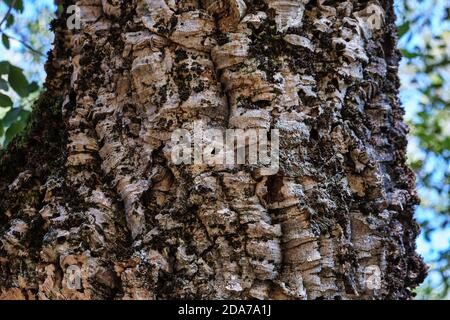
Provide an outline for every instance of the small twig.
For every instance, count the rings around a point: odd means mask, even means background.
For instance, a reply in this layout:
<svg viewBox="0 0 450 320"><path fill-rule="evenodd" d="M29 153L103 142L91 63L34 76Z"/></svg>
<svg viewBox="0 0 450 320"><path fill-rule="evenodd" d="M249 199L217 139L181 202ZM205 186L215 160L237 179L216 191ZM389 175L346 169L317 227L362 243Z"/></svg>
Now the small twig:
<svg viewBox="0 0 450 320"><path fill-rule="evenodd" d="M5 31L0 30L0 32L2 32L4 36L6 36L8 39L17 41L26 47L26 48L34 53L39 55L43 57L46 57L46 55L39 51L35 49L30 45L23 40L9 35L4 32Z"/></svg>
<svg viewBox="0 0 450 320"><path fill-rule="evenodd" d="M8 38L8 39L17 41L27 48L29 50L36 54L41 55L39 56L45 57L45 55L41 52L35 49L30 45L23 40L12 36L5 33L1 28L2 24L7 20L11 13L11 12L15 5L17 1L18 0L13 0L13 1L9 7L7 12L3 18L0 22L0 33L1 33Z"/></svg>
<svg viewBox="0 0 450 320"><path fill-rule="evenodd" d="M8 18L11 13L11 12L15 5L17 0L14 0L10 6L9 7L7 12L4 17L1 21L0 24L0 28L2 25Z"/></svg>

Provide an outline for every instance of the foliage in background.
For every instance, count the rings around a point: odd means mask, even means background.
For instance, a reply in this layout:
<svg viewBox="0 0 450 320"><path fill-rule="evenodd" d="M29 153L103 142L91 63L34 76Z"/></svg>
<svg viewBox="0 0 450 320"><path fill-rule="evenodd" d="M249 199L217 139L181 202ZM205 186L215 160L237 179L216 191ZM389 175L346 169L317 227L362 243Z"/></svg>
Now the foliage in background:
<svg viewBox="0 0 450 320"><path fill-rule="evenodd" d="M51 39L47 21L52 17L51 12L43 6L22 0L0 0L0 36L1 40L0 63L0 149L8 144L16 134L23 130L30 114L33 101L39 96L39 85L42 81L42 67L46 58L45 52L49 47ZM39 7L40 11L38 16L33 11Z"/></svg>
<svg viewBox="0 0 450 320"><path fill-rule="evenodd" d="M407 118L411 131L409 147L409 161L417 175L418 190L421 198L421 203L417 214L422 230L419 246L430 268L430 274L425 283L417 290L418 298L439 299L448 299L450 292L450 242L449 178L450 168L450 14L450 0L405 0L398 3L400 47L404 57L400 71L402 82L401 97L407 112Z"/></svg>
<svg viewBox="0 0 450 320"><path fill-rule="evenodd" d="M400 45L403 56L400 72L402 83L401 96L411 130L409 149L410 163L418 175L418 187L422 202L417 211L417 215L423 230L418 246L431 268L430 275L423 286L417 290L418 298L449 298L450 292L450 223L449 202L450 140L450 0L397 0L396 4L399 28ZM23 129L30 113L33 100L39 95L39 90L33 80L41 84L44 76L43 67L45 60L45 53L50 47L52 36L48 29L48 23L53 16L54 6L51 0L0 0L0 34L2 45L0 45L0 77L0 148L10 142L13 136Z"/></svg>

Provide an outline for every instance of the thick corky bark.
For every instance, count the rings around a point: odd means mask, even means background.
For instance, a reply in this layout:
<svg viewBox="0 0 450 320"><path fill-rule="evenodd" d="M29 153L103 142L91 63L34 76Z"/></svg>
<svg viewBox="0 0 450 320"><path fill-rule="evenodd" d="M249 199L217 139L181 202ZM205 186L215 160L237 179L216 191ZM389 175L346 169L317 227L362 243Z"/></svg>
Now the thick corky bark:
<svg viewBox="0 0 450 320"><path fill-rule="evenodd" d="M411 298L411 290L424 279L425 266L414 250L418 227L412 216L417 199L413 174L405 164L406 130L398 98L397 51L392 1L256 0L133 0L77 0L81 13L81 30L68 30L65 14L53 23L56 39L47 66L46 91L36 107L26 135L14 142L0 162L0 298L55 299L159 299L171 298L346 299ZM273 176L252 166L175 165L171 158L171 132L179 128L193 130L194 121L203 128L278 129L280 133L280 171ZM71 265L81 269L81 288L73 288L67 285ZM380 270L380 286L368 285L367 270ZM380 9L381 27L376 29L370 21L371 8ZM63 1L64 10L74 2Z"/></svg>

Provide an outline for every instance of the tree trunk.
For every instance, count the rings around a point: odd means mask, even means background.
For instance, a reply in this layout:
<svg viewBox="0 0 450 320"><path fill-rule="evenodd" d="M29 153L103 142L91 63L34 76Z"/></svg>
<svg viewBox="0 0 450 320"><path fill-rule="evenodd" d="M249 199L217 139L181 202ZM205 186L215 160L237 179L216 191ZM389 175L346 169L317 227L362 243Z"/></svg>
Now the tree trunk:
<svg viewBox="0 0 450 320"><path fill-rule="evenodd" d="M414 205L418 203L412 171L405 165L406 129L398 96L398 52L392 0L371 1L279 0L77 0L81 16L81 29L69 29L70 14L64 13L53 24L55 43L48 60L46 90L36 106L26 133L12 143L0 162L0 293L2 299L165 299L169 298L308 299L408 299L427 272L414 247L419 228L413 218ZM174 164L171 133L182 128L193 133L194 124L203 129L278 129L280 137L279 172L271 172L254 165ZM74 1L60 1L65 13Z"/></svg>

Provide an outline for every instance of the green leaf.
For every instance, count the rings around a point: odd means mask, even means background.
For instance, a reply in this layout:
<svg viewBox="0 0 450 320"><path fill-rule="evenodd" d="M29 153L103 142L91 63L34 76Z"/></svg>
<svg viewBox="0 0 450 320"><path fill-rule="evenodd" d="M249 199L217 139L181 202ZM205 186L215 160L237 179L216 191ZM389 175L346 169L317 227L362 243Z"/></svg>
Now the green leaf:
<svg viewBox="0 0 450 320"><path fill-rule="evenodd" d="M24 9L23 0L18 0L16 1L16 5L15 7L19 12L23 12Z"/></svg>
<svg viewBox="0 0 450 320"><path fill-rule="evenodd" d="M23 122L15 122L6 130L5 137L5 145L6 145L13 140L13 138L25 128L26 124Z"/></svg>
<svg viewBox="0 0 450 320"><path fill-rule="evenodd" d="M25 129L28 119L31 113L30 111L24 110L20 108L16 108L9 110L3 119L2 123L3 129L6 129L5 136L4 144L5 146L19 133Z"/></svg>
<svg viewBox="0 0 450 320"><path fill-rule="evenodd" d="M10 97L1 93L0 94L0 107L7 108L7 107L11 107L13 104L13 102Z"/></svg>
<svg viewBox="0 0 450 320"><path fill-rule="evenodd" d="M24 8L23 4L23 0L16 0L13 8L20 12L23 12ZM4 0L6 4L10 7L11 7L14 2L14 0Z"/></svg>
<svg viewBox="0 0 450 320"><path fill-rule="evenodd" d="M3 136L4 132L4 130L2 122L0 120L0 137ZM1 145L0 147L1 149Z"/></svg>
<svg viewBox="0 0 450 320"><path fill-rule="evenodd" d="M19 96L24 97L28 96L29 92L29 84L26 78L23 73L22 69L12 65L10 65L9 69L8 78L10 85L19 95Z"/></svg>
<svg viewBox="0 0 450 320"><path fill-rule="evenodd" d="M9 73L9 69L10 63L7 61L0 61L0 75L7 74Z"/></svg>
<svg viewBox="0 0 450 320"><path fill-rule="evenodd" d="M14 15L11 13L10 13L7 19L6 27L8 28L12 26L14 24L15 20Z"/></svg>
<svg viewBox="0 0 450 320"><path fill-rule="evenodd" d="M438 74L434 74L430 76L431 84L432 87L437 88L441 88L444 83L444 79Z"/></svg>
<svg viewBox="0 0 450 320"><path fill-rule="evenodd" d="M3 119L3 123L4 127L8 127L14 123L19 116L21 111L21 109L19 108L14 108L8 111Z"/></svg>
<svg viewBox="0 0 450 320"><path fill-rule="evenodd" d="M400 38L408 32L410 28L410 23L411 22L407 21L405 22L401 25L398 28L398 37Z"/></svg>
<svg viewBox="0 0 450 320"><path fill-rule="evenodd" d="M6 49L10 49L10 42L8 37L4 34L2 34L2 42Z"/></svg>
<svg viewBox="0 0 450 320"><path fill-rule="evenodd" d="M34 81L30 83L29 86L28 91L29 89L29 93L35 92L35 91L39 90L39 86L37 82Z"/></svg>
<svg viewBox="0 0 450 320"><path fill-rule="evenodd" d="M7 91L9 88L7 81L6 81L2 78L0 78L0 90L2 90Z"/></svg>
<svg viewBox="0 0 450 320"><path fill-rule="evenodd" d="M409 51L405 49L401 49L400 51L401 51L403 57L410 59L415 58L421 56L421 54L420 53L412 52Z"/></svg>

